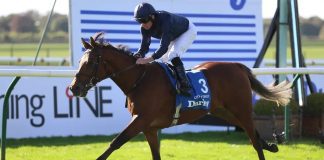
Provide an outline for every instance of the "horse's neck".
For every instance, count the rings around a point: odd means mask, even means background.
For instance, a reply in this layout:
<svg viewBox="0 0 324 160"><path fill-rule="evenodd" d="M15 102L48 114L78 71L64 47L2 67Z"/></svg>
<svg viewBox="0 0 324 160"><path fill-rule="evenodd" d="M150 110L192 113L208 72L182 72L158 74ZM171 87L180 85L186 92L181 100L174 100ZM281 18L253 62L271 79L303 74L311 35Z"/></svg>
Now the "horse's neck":
<svg viewBox="0 0 324 160"><path fill-rule="evenodd" d="M112 74L116 74L116 76L111 78L122 91L126 94L132 90L135 84L140 77L143 73L143 69L142 67L135 64L133 60L132 60L128 57L124 55L119 55L121 56L116 56L112 59L109 60L112 71L111 75Z"/></svg>

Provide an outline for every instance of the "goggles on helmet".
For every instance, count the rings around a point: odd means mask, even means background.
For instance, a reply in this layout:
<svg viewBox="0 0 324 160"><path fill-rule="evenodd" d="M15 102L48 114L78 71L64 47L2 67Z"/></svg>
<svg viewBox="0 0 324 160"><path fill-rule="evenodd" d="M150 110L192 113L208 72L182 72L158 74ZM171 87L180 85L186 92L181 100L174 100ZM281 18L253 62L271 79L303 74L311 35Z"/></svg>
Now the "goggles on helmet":
<svg viewBox="0 0 324 160"><path fill-rule="evenodd" d="M150 18L148 17L146 18L135 18L136 21L141 24L144 23L146 23L150 21Z"/></svg>

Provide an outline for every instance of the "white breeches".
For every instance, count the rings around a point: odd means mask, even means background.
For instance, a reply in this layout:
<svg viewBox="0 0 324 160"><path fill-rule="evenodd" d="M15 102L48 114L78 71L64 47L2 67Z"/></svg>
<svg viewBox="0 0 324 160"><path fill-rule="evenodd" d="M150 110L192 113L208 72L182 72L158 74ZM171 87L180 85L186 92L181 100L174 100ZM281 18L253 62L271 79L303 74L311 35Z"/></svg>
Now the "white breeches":
<svg viewBox="0 0 324 160"><path fill-rule="evenodd" d="M162 62L166 62L170 61L174 58L177 57L181 57L181 55L187 51L187 50L191 45L195 39L197 35L197 31L196 28L193 23L189 21L189 25L188 30L181 35L179 37L172 41L171 42L168 48L168 50L161 58Z"/></svg>

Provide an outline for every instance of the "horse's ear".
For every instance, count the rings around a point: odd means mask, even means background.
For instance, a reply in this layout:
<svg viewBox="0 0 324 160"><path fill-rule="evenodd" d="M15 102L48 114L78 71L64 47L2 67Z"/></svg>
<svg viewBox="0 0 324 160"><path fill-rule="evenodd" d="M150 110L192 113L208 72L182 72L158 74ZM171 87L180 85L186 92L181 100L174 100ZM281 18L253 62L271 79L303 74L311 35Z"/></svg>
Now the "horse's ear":
<svg viewBox="0 0 324 160"><path fill-rule="evenodd" d="M93 49L93 47L87 42L82 38L81 39L82 43L85 49Z"/></svg>
<svg viewBox="0 0 324 160"><path fill-rule="evenodd" d="M92 38L94 37L90 37L90 43L92 47L95 47L97 45L94 39Z"/></svg>
<svg viewBox="0 0 324 160"><path fill-rule="evenodd" d="M99 41L103 39L104 32L98 32L93 36L92 36L96 42L97 41L99 40Z"/></svg>

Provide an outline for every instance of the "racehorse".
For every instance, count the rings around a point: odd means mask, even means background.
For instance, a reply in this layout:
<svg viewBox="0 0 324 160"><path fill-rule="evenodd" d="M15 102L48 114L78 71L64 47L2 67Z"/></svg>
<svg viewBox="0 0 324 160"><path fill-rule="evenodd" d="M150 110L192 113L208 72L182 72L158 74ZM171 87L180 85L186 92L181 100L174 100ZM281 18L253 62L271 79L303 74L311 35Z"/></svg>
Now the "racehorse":
<svg viewBox="0 0 324 160"><path fill-rule="evenodd" d="M90 38L90 43L82 39L83 46L86 49L80 61L78 70L70 85L70 89L74 96L85 97L89 89L94 86L99 82L107 78L111 78L127 97L127 107L132 117L131 121L128 125L110 144L103 154L98 157L97 160L106 160L112 152L118 149L129 140L141 132L143 132L147 140L150 147L153 160L160 160L160 145L158 139L158 130L164 128L170 127L172 122L175 111L175 99L176 93L162 67L155 62L143 65L136 65L136 60L128 49L122 46L114 46L108 43L102 41L102 33L98 33ZM278 152L277 145L268 143L260 137L258 132L254 126L252 116L252 90L264 98L276 102L282 105L289 103L292 93L290 88L292 84L286 81L276 85L265 86L259 81L254 76L249 68L240 63L218 62L206 62L194 67L193 70L198 70L202 71L208 82L211 93L211 106L209 110L190 110L182 112L177 124L178 125L192 122L207 114L221 118L232 124L240 127L245 131L258 155L260 160L265 160L263 149L273 152Z"/></svg>

